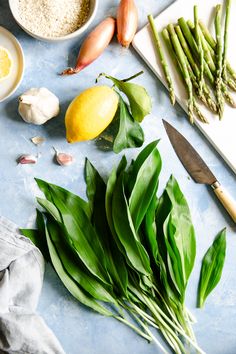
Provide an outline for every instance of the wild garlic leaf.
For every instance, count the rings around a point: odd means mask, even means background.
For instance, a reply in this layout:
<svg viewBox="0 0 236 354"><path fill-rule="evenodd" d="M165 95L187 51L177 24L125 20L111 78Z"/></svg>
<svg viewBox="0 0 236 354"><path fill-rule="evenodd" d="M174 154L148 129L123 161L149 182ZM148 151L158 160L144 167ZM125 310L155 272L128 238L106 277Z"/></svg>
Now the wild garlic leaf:
<svg viewBox="0 0 236 354"><path fill-rule="evenodd" d="M201 270L198 291L198 307L203 307L207 297L217 285L219 283L222 273L225 259L226 249L226 229L222 229L216 237L213 243L207 251L202 261L202 265Z"/></svg>
<svg viewBox="0 0 236 354"><path fill-rule="evenodd" d="M37 197L36 199L37 199L38 204L46 210L53 218L59 222L62 222L62 218L60 213L56 207L53 203L54 202L50 202L49 200Z"/></svg>
<svg viewBox="0 0 236 354"><path fill-rule="evenodd" d="M46 240L44 222L43 215L37 208L36 210L37 214L36 221L37 226L37 230L33 229L20 229L20 231L25 237L29 238L36 247L38 247L42 254L45 260L48 262L50 261L50 256L49 254Z"/></svg>
<svg viewBox="0 0 236 354"><path fill-rule="evenodd" d="M50 183L48 183L40 179L36 178L35 179L35 180L37 184L40 189L44 194L47 200L53 203L52 191L56 188L57 195L61 200L62 198L63 202L67 204L71 209L75 211L78 209L83 209L89 218L90 216L90 211L89 204L81 198L78 196L61 187L55 185Z"/></svg>
<svg viewBox="0 0 236 354"><path fill-rule="evenodd" d="M187 284L184 278L184 273L182 267L181 259L179 250L176 246L175 242L172 238L172 230L169 229L172 228L171 213L167 218L163 226L166 246L167 252L167 260L168 270L171 278L179 294L179 298L180 302L183 302L185 293L186 285Z"/></svg>
<svg viewBox="0 0 236 354"><path fill-rule="evenodd" d="M133 177L135 180L129 200L129 206L131 217L133 221L134 227L137 232L143 220L151 202L153 198L156 194L159 180L159 176L161 169L161 164L162 164L159 152L153 144L153 149L150 151L148 146L149 154L145 155L146 157L142 164L137 167L135 162L133 166Z"/></svg>
<svg viewBox="0 0 236 354"><path fill-rule="evenodd" d="M138 122L142 122L142 121L146 115L147 116L151 111L152 107L151 99L145 88L143 86L136 84L119 80L111 76L107 75L105 75L105 77L113 81L114 85L122 92L125 94L129 101L132 115L134 119Z"/></svg>
<svg viewBox="0 0 236 354"><path fill-rule="evenodd" d="M159 203L156 216L158 249L158 256L162 269L162 277L170 296L173 296L178 301L184 302L185 291L190 274L194 264L196 253L196 243L194 229L192 224L190 211L186 200L177 182L173 176L171 176L164 191Z"/></svg>
<svg viewBox="0 0 236 354"><path fill-rule="evenodd" d="M43 244L41 241L42 241L42 237L39 232L38 230L34 229L25 229L21 228L20 230L21 234L30 239L35 246L38 247L42 254L45 259L45 260L49 261L51 259L49 258L48 260L47 253L47 243L45 248L44 242Z"/></svg>
<svg viewBox="0 0 236 354"><path fill-rule="evenodd" d="M83 304L89 307L95 311L103 315L108 316L113 316L113 313L97 302L95 299L80 288L79 284L74 281L71 277L65 270L52 241L47 226L46 229L46 238L49 251L51 260L54 268L59 277L64 285L73 296L79 301Z"/></svg>
<svg viewBox="0 0 236 354"><path fill-rule="evenodd" d="M47 186L48 191L46 197L49 193L51 200L53 200L54 207L58 210L60 217L57 221L62 222L65 227L65 232L67 232L69 237L81 259L89 270L102 281L109 284L109 278L105 268L105 260L103 248L99 239L94 229L91 224L90 219L87 215L91 212L87 206L84 210L83 202L81 206L80 200L74 198L71 192L66 193L66 190L61 191L61 188L57 188L57 186L44 182L44 186ZM43 205L42 201L39 202Z"/></svg>
<svg viewBox="0 0 236 354"><path fill-rule="evenodd" d="M104 195L106 189L106 185L102 178L98 172L89 160L86 157L85 162L85 174L86 188L86 192L90 206L91 212L94 220L94 213L96 205L99 204L99 207L103 206L103 193ZM100 193L97 192L102 192Z"/></svg>
<svg viewBox="0 0 236 354"><path fill-rule="evenodd" d="M196 240L190 212L187 202L177 182L172 175L165 189L172 204L172 207L169 215L168 224L166 231L166 241L168 242L175 255L171 258L173 266L177 266L179 270L179 275L176 268L174 273L175 281L179 280L179 288L182 298L184 298L185 291L189 277L193 268L196 254Z"/></svg>
<svg viewBox="0 0 236 354"><path fill-rule="evenodd" d="M136 234L129 210L127 201L124 190L124 173L121 173L118 179L114 190L112 204L112 214L114 225L115 230L118 237L126 253L126 255L132 267L142 274L147 276L151 274L150 260L147 253L145 249L139 240Z"/></svg>
<svg viewBox="0 0 236 354"><path fill-rule="evenodd" d="M157 259L158 250L156 234L157 232L155 219L156 215L156 211L158 203L158 199L157 199L156 195L154 195L148 209L147 210L144 220L144 226L146 237L146 241L147 245L146 247L148 250L149 255L156 263Z"/></svg>
<svg viewBox="0 0 236 354"><path fill-rule="evenodd" d="M110 302L116 304L116 302L112 294L112 288L106 288L106 286L98 281L86 268L71 245L67 242L66 236L62 227L49 215L47 215L47 228L52 241L59 257L65 269L70 276L72 278L86 291L92 296L96 299L101 301Z"/></svg>
<svg viewBox="0 0 236 354"><path fill-rule="evenodd" d="M113 152L118 153L126 148L141 147L144 141L144 134L140 124L135 121L131 115L128 108L126 103L124 101L120 95L119 102L119 107L117 115L119 120L119 128L113 144Z"/></svg>
<svg viewBox="0 0 236 354"><path fill-rule="evenodd" d="M47 245L45 231L45 225L44 216L42 212L40 210L36 209L36 214L37 212L36 219L36 223L39 234L39 238L38 242L40 246L39 248L42 249L42 253L46 261L50 262L50 257Z"/></svg>
<svg viewBox="0 0 236 354"><path fill-rule="evenodd" d="M178 305L179 301L180 293L176 284L172 279L170 273L168 265L168 253L167 249L165 236L164 231L164 224L167 219L171 209L171 202L165 189L162 195L158 202L156 213L157 246L158 250L156 263L160 265L160 277L163 283L166 292L169 298Z"/></svg>
<svg viewBox="0 0 236 354"><path fill-rule="evenodd" d="M116 237L116 232L115 232L113 220L112 215L112 202L114 190L117 180L120 175L121 172L124 171L127 165L127 160L125 156L123 156L118 166L113 168L109 177L107 184L105 200L106 217L112 234L114 238L115 238L117 242L116 243L121 251L123 247L119 241Z"/></svg>
<svg viewBox="0 0 236 354"><path fill-rule="evenodd" d="M87 185L87 195L90 202L92 206L92 221L98 235L102 242L104 250L106 263L106 267L116 292L122 296L126 294L127 292L128 274L126 269L124 257L121 255L117 245L113 241L110 229L107 221L105 205L106 195L106 185L98 172L88 159L86 159L85 168L85 177Z"/></svg>
<svg viewBox="0 0 236 354"><path fill-rule="evenodd" d="M127 172L129 177L128 180L127 189L130 195L134 187L137 177L138 173L142 166L148 158L152 153L154 149L156 149L157 143L158 145L159 140L155 140L157 141L154 141L145 146L145 148L140 152L135 160L131 161L131 163L129 167Z"/></svg>

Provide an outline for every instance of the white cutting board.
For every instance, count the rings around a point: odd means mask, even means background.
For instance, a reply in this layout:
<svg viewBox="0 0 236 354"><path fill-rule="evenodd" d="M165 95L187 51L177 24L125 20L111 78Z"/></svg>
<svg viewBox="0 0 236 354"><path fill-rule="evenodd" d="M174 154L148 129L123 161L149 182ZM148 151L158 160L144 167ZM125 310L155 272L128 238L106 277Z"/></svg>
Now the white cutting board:
<svg viewBox="0 0 236 354"><path fill-rule="evenodd" d="M196 121L197 126L220 154L236 174L236 110L226 105L223 119L219 121L218 117L203 106L199 104L203 114L206 116L210 123L206 124ZM159 15L155 19L156 26L159 32L170 23L176 23L179 17L183 16L186 20L191 19L193 23L193 5L198 5L199 18L202 19L214 36L214 6L220 2L219 0L178 0ZM133 45L136 50L166 87L165 79L163 75L158 57L156 56L152 42L151 32L149 30L149 26L144 26L136 35L133 41ZM187 94L185 88L180 80L166 49L165 44L162 42L166 57L174 83L174 87L177 101L187 113ZM229 40L228 57L231 64L236 70L236 1L232 1L232 5L229 32ZM233 94L234 98L236 102L236 94Z"/></svg>

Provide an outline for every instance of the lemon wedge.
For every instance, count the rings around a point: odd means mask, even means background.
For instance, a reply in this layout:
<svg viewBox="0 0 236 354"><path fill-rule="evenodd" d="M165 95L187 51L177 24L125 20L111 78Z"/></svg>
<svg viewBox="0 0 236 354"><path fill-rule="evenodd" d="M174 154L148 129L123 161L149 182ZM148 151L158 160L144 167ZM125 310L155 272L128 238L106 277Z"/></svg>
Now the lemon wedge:
<svg viewBox="0 0 236 354"><path fill-rule="evenodd" d="M7 78L10 74L12 66L12 60L10 54L6 48L0 47L0 81Z"/></svg>

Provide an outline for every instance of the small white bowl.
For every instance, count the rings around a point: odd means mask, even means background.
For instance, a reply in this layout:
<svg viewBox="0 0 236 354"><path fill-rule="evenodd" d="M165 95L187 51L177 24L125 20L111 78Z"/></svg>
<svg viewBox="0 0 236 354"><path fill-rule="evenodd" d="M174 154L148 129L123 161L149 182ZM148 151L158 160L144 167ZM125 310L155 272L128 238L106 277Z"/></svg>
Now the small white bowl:
<svg viewBox="0 0 236 354"><path fill-rule="evenodd" d="M89 26L92 22L96 14L98 6L98 0L90 0L90 9L88 17L85 23L77 30L67 35L58 37L46 37L38 35L34 33L22 25L21 21L17 12L16 1L17 0L9 0L9 6L13 16L15 20L22 29L31 36L39 40L50 42L58 42L66 40L75 38L79 36L86 31Z"/></svg>
<svg viewBox="0 0 236 354"><path fill-rule="evenodd" d="M6 29L0 26L0 45L8 50L12 59L12 69L8 77L7 77L0 82L0 102L2 102L13 94L19 86L21 82L23 77L25 64L24 63L24 54L22 48L20 44L13 34Z"/></svg>

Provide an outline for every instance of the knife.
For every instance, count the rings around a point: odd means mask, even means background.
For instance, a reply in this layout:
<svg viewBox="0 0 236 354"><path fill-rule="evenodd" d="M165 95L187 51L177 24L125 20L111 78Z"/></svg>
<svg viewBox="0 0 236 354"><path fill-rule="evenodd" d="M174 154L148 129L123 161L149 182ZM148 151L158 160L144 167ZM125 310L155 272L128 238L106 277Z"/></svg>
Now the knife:
<svg viewBox="0 0 236 354"><path fill-rule="evenodd" d="M217 197L233 220L236 224L236 203L223 188L220 184L217 179L201 157L189 142L185 138L182 134L181 134L171 125L167 121L163 120L164 126L170 141L177 155L185 168L192 178L196 183L205 184L211 187Z"/></svg>

